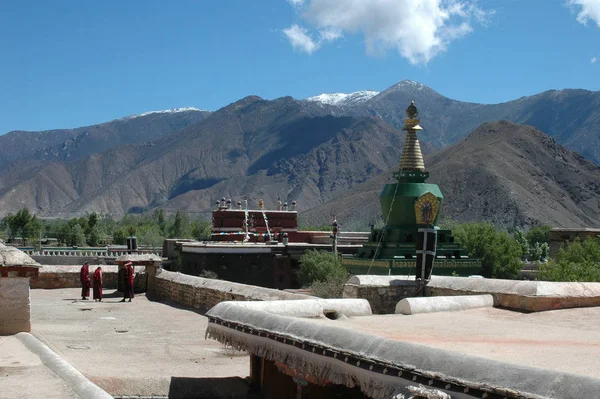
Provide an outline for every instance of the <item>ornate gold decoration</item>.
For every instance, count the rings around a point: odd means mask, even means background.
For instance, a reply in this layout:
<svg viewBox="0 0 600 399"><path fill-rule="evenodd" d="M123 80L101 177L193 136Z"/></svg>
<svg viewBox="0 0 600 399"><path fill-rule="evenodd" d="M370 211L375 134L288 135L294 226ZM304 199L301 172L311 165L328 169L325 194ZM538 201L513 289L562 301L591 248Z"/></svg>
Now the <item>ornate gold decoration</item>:
<svg viewBox="0 0 600 399"><path fill-rule="evenodd" d="M418 225L429 225L433 224L437 217L440 209L440 200L434 195L430 192L426 192L426 193L419 197L415 203L415 209L416 221Z"/></svg>
<svg viewBox="0 0 600 399"><path fill-rule="evenodd" d="M406 110L407 119L405 119L405 126L401 129L407 132L407 133L401 156L399 168L400 170L409 171L425 171L425 168L422 154L416 132L422 130L422 127L418 125L420 121L416 119L418 115L418 111L413 100L410 105Z"/></svg>
<svg viewBox="0 0 600 399"><path fill-rule="evenodd" d="M408 119L410 119L415 120L418 115L418 111L413 100L412 100L410 105L406 110L406 115Z"/></svg>
<svg viewBox="0 0 600 399"><path fill-rule="evenodd" d="M264 208L264 202L261 198L258 202L258 204L259 210L263 210Z"/></svg>

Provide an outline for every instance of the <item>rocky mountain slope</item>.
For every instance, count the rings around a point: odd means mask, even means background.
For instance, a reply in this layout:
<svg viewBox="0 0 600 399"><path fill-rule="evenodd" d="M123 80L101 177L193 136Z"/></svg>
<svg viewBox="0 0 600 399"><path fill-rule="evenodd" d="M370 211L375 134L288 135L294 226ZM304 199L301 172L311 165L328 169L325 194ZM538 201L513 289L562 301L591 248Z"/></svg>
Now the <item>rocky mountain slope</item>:
<svg viewBox="0 0 600 399"><path fill-rule="evenodd" d="M8 165L16 161L73 161L83 159L89 155L102 152L111 148L123 145L153 141L186 127L201 121L209 112L193 108L182 108L169 110L148 112L138 115L134 115L101 124L71 129L61 129L37 132L17 131L12 131L0 136L0 166Z"/></svg>
<svg viewBox="0 0 600 399"><path fill-rule="evenodd" d="M500 226L511 227L515 226L526 227L542 223L565 227L600 227L600 167L556 143L553 138L532 127L502 121L482 125L458 143L426 157L426 166L432 175L429 181L439 185L445 197L442 212L443 217L449 217L456 221L488 221ZM302 213L302 220L309 225L331 219L332 214L349 229L365 228L371 223L381 223L382 218L378 198L384 184L391 181L392 170L353 188L326 204Z"/></svg>
<svg viewBox="0 0 600 399"><path fill-rule="evenodd" d="M246 195L252 204L262 197L267 206L273 206L279 196L284 200L295 200L305 209L327 201L337 194L389 168L398 161L402 144L402 134L376 118L333 117L323 107L286 97L271 102L256 97L248 97L213 113L200 122L153 142L119 147L73 162L46 162L27 167L18 162L0 173L0 208L4 213L13 212L25 206L38 214L66 217L93 211L117 216L161 207L169 211L181 210L192 213L211 212L214 200L223 196L239 199Z"/></svg>
<svg viewBox="0 0 600 399"><path fill-rule="evenodd" d="M405 80L363 101L346 103L331 101L326 94L308 99L314 102L324 98L328 106L336 107L339 114L358 116L365 115L376 116L395 127L400 129L403 125L404 111L407 105L413 99L419 108L421 120L427 121L427 129L423 132L422 139L439 148L456 143L474 129L483 123L504 120L533 126L555 138L557 142L593 161L600 164L600 91L574 90L552 90L500 104L478 104L452 100L417 82Z"/></svg>
<svg viewBox="0 0 600 399"><path fill-rule="evenodd" d="M297 200L301 211L320 205L352 189L348 200L369 190L370 179L398 164L403 134L397 130L403 125L404 112L411 99L416 101L425 130L419 135L424 150L444 147L458 142L481 123L502 119L532 124L553 137L558 143L579 151L590 160L600 160L600 93L581 90L551 91L501 104L485 105L453 101L416 82L403 81L380 93L367 91L348 94L324 95L301 101L286 97L270 101L251 96L231 104L213 113L192 109L145 113L98 125L75 129L40 132L12 132L0 137L0 216L27 207L38 215L68 217L94 211L115 216L160 208L197 213L209 213L215 200L224 196L236 199L247 196L251 202L263 198L269 207L278 199ZM494 205L473 215L507 225L532 223L545 217L528 208L512 215ZM547 217L562 225L587 224L587 200L572 200L583 207L580 214L566 204ZM352 213L361 221L377 219L377 195L365 194L364 200L371 202ZM495 180L493 172L506 173L506 165L483 157L481 172L487 171L486 179ZM465 173L446 190L450 207L453 195L471 198L466 191L456 191L466 180L478 178ZM565 182L559 188L545 184L540 187L557 203L561 204ZM561 179L553 164L542 160L538 167L552 180ZM467 218L452 205L449 212L459 218ZM519 171L541 173L530 164ZM516 152L505 161L520 162ZM447 172L445 166L439 166L439 179ZM493 187L513 187L504 180ZM517 175L516 182L524 181L526 175ZM372 189L378 192L382 186L378 182ZM571 186L568 196L578 191ZM535 141L528 149L535 152ZM351 203L343 209L353 209ZM511 203L504 198L502 205Z"/></svg>

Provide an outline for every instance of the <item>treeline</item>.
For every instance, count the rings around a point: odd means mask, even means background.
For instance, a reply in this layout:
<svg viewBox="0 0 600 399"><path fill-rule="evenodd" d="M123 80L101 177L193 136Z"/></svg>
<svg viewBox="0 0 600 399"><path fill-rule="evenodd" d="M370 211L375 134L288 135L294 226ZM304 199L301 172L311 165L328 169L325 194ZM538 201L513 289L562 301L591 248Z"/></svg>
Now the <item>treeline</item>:
<svg viewBox="0 0 600 399"><path fill-rule="evenodd" d="M152 213L137 215L127 215L118 220L105 216L92 213L84 217L78 217L67 220L38 218L26 209L22 209L15 214L9 214L0 221L0 238L9 242L21 239L23 245L39 247L40 243L56 241L58 246L91 246L124 245L128 236L137 236L139 246L162 246L164 238L193 238L203 240L210 236L211 225L208 221L201 219L190 220L186 214L178 212L167 216L161 209Z"/></svg>

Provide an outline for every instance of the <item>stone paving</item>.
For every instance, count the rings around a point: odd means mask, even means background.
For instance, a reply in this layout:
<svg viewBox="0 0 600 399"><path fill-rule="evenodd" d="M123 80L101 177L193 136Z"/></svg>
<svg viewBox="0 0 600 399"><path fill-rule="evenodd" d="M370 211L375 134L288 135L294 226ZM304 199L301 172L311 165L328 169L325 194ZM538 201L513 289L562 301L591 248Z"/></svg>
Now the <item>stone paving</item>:
<svg viewBox="0 0 600 399"><path fill-rule="evenodd" d="M104 290L105 297L101 303L92 300L82 301L80 297L80 289L66 289L44 290L31 290L32 334L48 346L94 383L114 396L186 396L190 390L212 392L222 386L233 392L246 390L244 381L237 377L246 377L249 371L249 359L246 353L235 352L213 340L205 340L204 335L208 319L192 310L172 304L150 301L143 295L137 295L131 303L120 303L121 297L113 290Z"/></svg>
<svg viewBox="0 0 600 399"><path fill-rule="evenodd" d="M0 336L0 399L29 398L62 398L66 399L79 398L66 382L44 365L39 357L33 353L15 336Z"/></svg>

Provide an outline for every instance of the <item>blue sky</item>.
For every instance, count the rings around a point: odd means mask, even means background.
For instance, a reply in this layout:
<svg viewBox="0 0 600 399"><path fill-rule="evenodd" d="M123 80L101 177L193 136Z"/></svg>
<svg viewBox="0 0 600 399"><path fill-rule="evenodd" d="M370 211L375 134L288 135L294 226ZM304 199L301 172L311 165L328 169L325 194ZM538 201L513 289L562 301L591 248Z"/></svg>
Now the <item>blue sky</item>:
<svg viewBox="0 0 600 399"><path fill-rule="evenodd" d="M326 92L380 91L404 79L416 80L452 99L495 104L550 89L577 88L600 91L600 0L381 0L187 0L167 1L149 0L55 1L3 0L0 5L0 135L11 130L42 130L90 125L141 112L191 106L213 111L250 94L270 99L288 95L301 99Z"/></svg>

